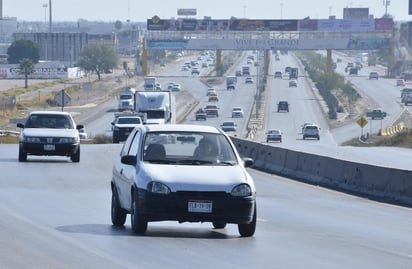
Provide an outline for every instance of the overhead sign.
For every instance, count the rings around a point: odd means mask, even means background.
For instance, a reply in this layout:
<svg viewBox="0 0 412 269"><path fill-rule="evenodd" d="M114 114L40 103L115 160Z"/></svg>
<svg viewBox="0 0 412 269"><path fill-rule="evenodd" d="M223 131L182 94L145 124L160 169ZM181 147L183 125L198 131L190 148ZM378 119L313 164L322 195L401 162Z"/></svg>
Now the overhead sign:
<svg viewBox="0 0 412 269"><path fill-rule="evenodd" d="M296 39L288 38L260 39L246 38L242 39L202 39L198 38L190 39L164 40L160 39L146 40L146 48L149 50L161 49L178 50L191 50L208 49L213 50L217 49L228 50L309 50L332 49L345 50L389 49L390 42L390 38L367 38L357 37L352 39L350 38L333 38L335 37L316 39Z"/></svg>
<svg viewBox="0 0 412 269"><path fill-rule="evenodd" d="M361 32L384 31L392 31L394 24L392 18L368 19L324 19L282 20L262 19L258 20L250 19L222 19L218 20L210 19L181 18L175 19L163 19L156 16L147 20L147 30L152 31L289 31L287 32L304 31L341 32Z"/></svg>

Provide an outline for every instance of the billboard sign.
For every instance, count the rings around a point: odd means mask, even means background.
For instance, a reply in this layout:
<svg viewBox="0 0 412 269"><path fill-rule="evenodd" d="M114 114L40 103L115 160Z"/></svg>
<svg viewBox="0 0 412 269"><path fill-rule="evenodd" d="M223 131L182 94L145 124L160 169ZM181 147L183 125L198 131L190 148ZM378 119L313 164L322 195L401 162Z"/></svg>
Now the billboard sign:
<svg viewBox="0 0 412 269"><path fill-rule="evenodd" d="M344 8L343 11L343 19L368 19L369 17L369 8Z"/></svg>
<svg viewBox="0 0 412 269"><path fill-rule="evenodd" d="M189 9L178 9L177 11L177 15L180 16L196 16L197 14L197 9L193 8L193 9L191 8Z"/></svg>
<svg viewBox="0 0 412 269"><path fill-rule="evenodd" d="M266 31L270 32L283 31L287 32L306 31L341 32L362 32L385 31L392 31L394 24L392 18L368 19L327 19L279 20L261 20L239 19L221 20L186 18L170 19L164 20L156 16L147 20L147 30L152 31Z"/></svg>

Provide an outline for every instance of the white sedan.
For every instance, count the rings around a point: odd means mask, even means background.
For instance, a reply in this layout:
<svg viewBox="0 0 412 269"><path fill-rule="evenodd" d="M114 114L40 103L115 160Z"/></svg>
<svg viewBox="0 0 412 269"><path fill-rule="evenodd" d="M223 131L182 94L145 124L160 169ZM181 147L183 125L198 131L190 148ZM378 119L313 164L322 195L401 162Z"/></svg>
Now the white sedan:
<svg viewBox="0 0 412 269"><path fill-rule="evenodd" d="M215 127L198 125L182 125L167 124L163 125L143 125L138 127L130 134L113 166L111 185L112 192L111 217L114 226L124 226L127 214L131 214L131 226L134 233L144 234L148 227L148 222L155 221L200 222L211 222L215 229L225 228L228 223L237 224L240 235L244 237L254 236L256 225L256 192L254 183L252 178L244 168L253 165L253 160L249 158L241 158L231 140L225 133Z"/></svg>

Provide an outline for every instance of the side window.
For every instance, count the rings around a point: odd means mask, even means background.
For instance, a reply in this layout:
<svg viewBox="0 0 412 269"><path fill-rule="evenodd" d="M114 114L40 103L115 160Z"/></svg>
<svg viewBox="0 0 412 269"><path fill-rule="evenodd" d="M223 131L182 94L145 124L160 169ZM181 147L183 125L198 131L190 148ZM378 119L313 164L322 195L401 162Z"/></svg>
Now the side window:
<svg viewBox="0 0 412 269"><path fill-rule="evenodd" d="M139 138L140 136L138 131L136 131L136 135L135 133L133 140L131 142L130 149L128 153L128 155L136 156L138 152L140 144L139 145L140 140Z"/></svg>
<svg viewBox="0 0 412 269"><path fill-rule="evenodd" d="M128 152L130 152L130 148L132 144L132 142L137 135L138 138L138 130L133 130L133 132L129 135L122 148L120 155L123 156L128 155L132 155Z"/></svg>

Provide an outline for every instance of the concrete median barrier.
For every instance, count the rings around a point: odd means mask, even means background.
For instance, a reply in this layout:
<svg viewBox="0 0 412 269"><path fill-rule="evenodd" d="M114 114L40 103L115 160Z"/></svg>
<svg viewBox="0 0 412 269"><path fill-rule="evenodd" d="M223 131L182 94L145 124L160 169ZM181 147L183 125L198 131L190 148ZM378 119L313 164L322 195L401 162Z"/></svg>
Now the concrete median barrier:
<svg viewBox="0 0 412 269"><path fill-rule="evenodd" d="M242 157L251 157L255 160L254 168L263 171L288 177L294 179L344 192L379 201L407 206L412 206L412 171L383 167L337 159L325 156L320 156L313 154L280 148L233 137L231 138Z"/></svg>

